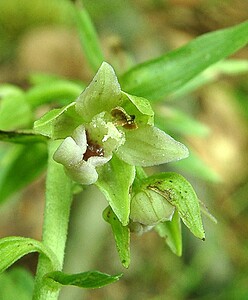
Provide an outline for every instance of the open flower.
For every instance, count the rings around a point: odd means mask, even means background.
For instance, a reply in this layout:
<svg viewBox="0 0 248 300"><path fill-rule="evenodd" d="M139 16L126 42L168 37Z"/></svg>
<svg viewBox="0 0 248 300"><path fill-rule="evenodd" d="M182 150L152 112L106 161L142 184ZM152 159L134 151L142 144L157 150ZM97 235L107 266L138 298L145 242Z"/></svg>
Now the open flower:
<svg viewBox="0 0 248 300"><path fill-rule="evenodd" d="M112 67L104 62L90 84L82 93L74 103L65 108L53 124L55 128L54 132L59 131L63 133L65 138L61 145L55 153L54 159L65 166L67 172L76 181L82 184L90 184L96 182L98 177L97 169L101 166L109 161L114 152L118 158L131 165L136 166L152 166L184 158L188 156L188 151L186 147L159 129L154 126L153 111L149 103L146 99L127 94L121 90L119 83ZM75 114L73 122L71 115Z"/></svg>
<svg viewBox="0 0 248 300"><path fill-rule="evenodd" d="M130 165L147 167L181 159L188 156L188 149L182 144L178 142L161 130L154 126L154 113L148 100L127 93L122 91L114 71L108 63L104 62L101 66L90 84L81 94L76 101L60 109L56 109L49 112L36 122L34 128L36 132L50 137L54 139L63 139L61 145L55 153L54 158L56 161L64 165L67 172L74 180L82 184L91 184L96 182L98 178L99 168L110 161L114 153L122 161Z"/></svg>
<svg viewBox="0 0 248 300"><path fill-rule="evenodd" d="M129 266L129 246L130 230L141 233L154 227L162 231L161 236L171 236L165 223L170 223L173 231L180 237L180 221L178 215L196 236L203 239L204 233L200 216L198 200L193 190L185 180L175 175L164 173L158 176L147 178L142 168L166 163L188 157L188 149L161 130L154 126L154 113L148 100L127 93L122 91L112 66L104 62L90 84L75 101L62 108L51 111L35 122L34 128L37 133L48 136L52 139L62 139L61 143L54 155L54 160L64 166L66 173L75 181L83 185L96 184L103 193L109 203L109 207L105 210L104 219L111 224L124 266Z"/></svg>

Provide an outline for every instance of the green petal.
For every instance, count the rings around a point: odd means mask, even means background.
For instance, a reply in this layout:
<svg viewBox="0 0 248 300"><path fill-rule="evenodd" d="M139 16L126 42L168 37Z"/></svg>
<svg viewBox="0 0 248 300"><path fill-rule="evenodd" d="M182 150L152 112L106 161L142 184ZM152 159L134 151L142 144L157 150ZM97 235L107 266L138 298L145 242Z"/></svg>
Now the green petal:
<svg viewBox="0 0 248 300"><path fill-rule="evenodd" d="M149 101L145 98L139 97L122 92L123 98L126 99L123 104L124 109L128 112L129 115L131 115L135 116L135 122L138 124L143 124L154 125L154 113L151 106Z"/></svg>
<svg viewBox="0 0 248 300"><path fill-rule="evenodd" d="M145 167L150 166L157 165L185 158L188 156L188 149L182 143L178 142L158 128L147 125L148 126L143 126L135 130L126 130L125 133L126 140L124 145L121 145L118 149L116 153L119 158L132 165L141 166Z"/></svg>
<svg viewBox="0 0 248 300"><path fill-rule="evenodd" d="M120 106L122 102L122 98L121 89L114 71L112 67L108 63L104 62L93 79L90 84L82 93L76 101L76 110L78 114L82 116L85 121L88 122L97 114L101 112L106 111L110 112L113 107Z"/></svg>

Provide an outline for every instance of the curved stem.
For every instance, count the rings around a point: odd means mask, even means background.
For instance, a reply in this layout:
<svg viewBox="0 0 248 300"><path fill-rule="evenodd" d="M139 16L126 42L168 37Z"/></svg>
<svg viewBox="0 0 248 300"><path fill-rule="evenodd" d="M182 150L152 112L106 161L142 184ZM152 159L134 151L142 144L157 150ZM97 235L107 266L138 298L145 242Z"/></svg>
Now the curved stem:
<svg viewBox="0 0 248 300"><path fill-rule="evenodd" d="M53 155L58 146L58 141L48 141L48 166L46 184L46 201L44 214L43 235L42 239L45 246L49 247L55 254L60 265L58 271L62 270L64 258L64 252L66 243L68 226L70 209L72 200L72 185L71 181L64 171L63 166L57 163L53 159ZM56 284L52 287L48 280L44 280L43 277L46 273L56 270L51 270L51 265L45 256L40 255L39 258L34 290L33 300L54 300L58 298L59 288Z"/></svg>

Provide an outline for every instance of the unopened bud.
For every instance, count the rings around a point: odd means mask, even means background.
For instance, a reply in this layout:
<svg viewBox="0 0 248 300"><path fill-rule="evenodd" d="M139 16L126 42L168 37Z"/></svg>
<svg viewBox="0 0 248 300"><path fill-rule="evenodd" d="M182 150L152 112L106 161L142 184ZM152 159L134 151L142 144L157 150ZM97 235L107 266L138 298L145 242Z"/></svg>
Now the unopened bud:
<svg viewBox="0 0 248 300"><path fill-rule="evenodd" d="M168 221L172 219L173 214L176 208L170 204L164 197L155 192L151 190L143 190L134 195L131 201L131 208L130 219L134 222L140 223L140 224L149 226L153 226L161 222Z"/></svg>

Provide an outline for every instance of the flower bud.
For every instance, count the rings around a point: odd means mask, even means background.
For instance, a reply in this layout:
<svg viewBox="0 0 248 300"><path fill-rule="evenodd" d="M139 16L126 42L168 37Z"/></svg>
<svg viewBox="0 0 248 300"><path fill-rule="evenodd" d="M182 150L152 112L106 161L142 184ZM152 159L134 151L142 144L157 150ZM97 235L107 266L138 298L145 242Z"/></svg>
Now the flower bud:
<svg viewBox="0 0 248 300"><path fill-rule="evenodd" d="M131 206L130 219L134 222L140 223L140 224L148 226L153 226L161 222L171 220L174 212L176 208L170 204L164 197L155 192L151 190L142 190L133 196L131 202Z"/></svg>

